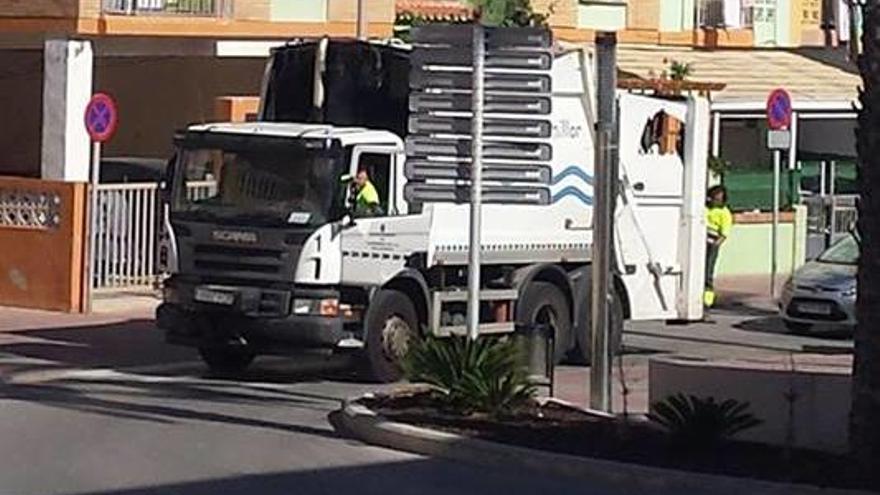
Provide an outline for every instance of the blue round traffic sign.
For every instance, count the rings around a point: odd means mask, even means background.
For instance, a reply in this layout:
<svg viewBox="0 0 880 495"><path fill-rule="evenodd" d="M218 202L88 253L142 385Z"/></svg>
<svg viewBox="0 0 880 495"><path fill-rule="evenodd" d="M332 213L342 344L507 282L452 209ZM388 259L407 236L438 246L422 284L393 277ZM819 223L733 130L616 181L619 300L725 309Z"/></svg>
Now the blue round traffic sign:
<svg viewBox="0 0 880 495"><path fill-rule="evenodd" d="M109 95L102 93L97 93L91 99L86 109L85 116L85 126L92 141L102 143L107 141L115 134L118 124L118 114L115 101Z"/></svg>
<svg viewBox="0 0 880 495"><path fill-rule="evenodd" d="M776 89L770 93L767 102L766 111L768 127L773 130L784 130L790 128L792 116L792 105L790 95L783 89Z"/></svg>

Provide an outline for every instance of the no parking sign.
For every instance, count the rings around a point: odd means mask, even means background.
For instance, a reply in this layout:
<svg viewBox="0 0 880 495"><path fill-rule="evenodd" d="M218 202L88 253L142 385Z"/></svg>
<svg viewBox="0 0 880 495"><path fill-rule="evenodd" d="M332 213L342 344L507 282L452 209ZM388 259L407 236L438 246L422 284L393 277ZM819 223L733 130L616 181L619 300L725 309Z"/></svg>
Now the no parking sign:
<svg viewBox="0 0 880 495"><path fill-rule="evenodd" d="M116 104L112 97L104 93L97 93L92 98L87 106L85 114L85 125L92 142L102 143L107 141L112 138L117 129L118 123L118 114Z"/></svg>

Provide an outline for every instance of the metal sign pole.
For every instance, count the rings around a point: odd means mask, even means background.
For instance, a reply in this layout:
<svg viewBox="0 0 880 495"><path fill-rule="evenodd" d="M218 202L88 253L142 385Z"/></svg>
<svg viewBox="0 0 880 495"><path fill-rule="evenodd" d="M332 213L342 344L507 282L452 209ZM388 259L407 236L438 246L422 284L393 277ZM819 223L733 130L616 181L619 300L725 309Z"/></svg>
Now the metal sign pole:
<svg viewBox="0 0 880 495"><path fill-rule="evenodd" d="M614 117L616 104L616 35L612 33L600 33L596 38L598 73L598 107L595 158L595 201L593 217L591 336L592 343L590 389L590 408L611 413L611 355L609 343L609 309L611 258L612 211L614 199L613 156Z"/></svg>
<svg viewBox="0 0 880 495"><path fill-rule="evenodd" d="M357 38L360 40L366 40L368 36L368 25L366 9L366 0L356 0L357 4L357 17L356 21L357 25Z"/></svg>
<svg viewBox="0 0 880 495"><path fill-rule="evenodd" d="M473 112L472 129L472 145L471 184L468 285L468 314L467 329L469 338L476 339L479 333L480 303L480 270L482 182L483 129L484 99L485 47L485 34L483 26L479 23L475 23L473 30L473 57L474 61L472 107Z"/></svg>
<svg viewBox="0 0 880 495"><path fill-rule="evenodd" d="M85 250L86 256L86 275L84 283L86 307L86 311L90 313L93 308L93 296L96 268L96 255L98 220L98 188L100 181L100 167L102 148L102 144L96 140L92 145L92 154L91 173L89 191L88 224L89 233L87 249Z"/></svg>
<svg viewBox="0 0 880 495"><path fill-rule="evenodd" d="M766 108L768 131L768 148L773 151L773 209L772 214L770 295L775 298L777 294L778 255L779 237L778 233L779 225L780 195L782 157L781 150L785 149L790 153L789 162L794 164L796 145L793 135L796 131L796 121L793 117L792 102L790 94L781 87L772 91L768 97Z"/></svg>
<svg viewBox="0 0 880 495"><path fill-rule="evenodd" d="M776 297L777 275L778 270L777 261L779 238L778 239L779 221L780 201L781 151L777 150L773 152L774 169L773 182L773 203L772 226L771 253L771 269L770 292L771 297Z"/></svg>

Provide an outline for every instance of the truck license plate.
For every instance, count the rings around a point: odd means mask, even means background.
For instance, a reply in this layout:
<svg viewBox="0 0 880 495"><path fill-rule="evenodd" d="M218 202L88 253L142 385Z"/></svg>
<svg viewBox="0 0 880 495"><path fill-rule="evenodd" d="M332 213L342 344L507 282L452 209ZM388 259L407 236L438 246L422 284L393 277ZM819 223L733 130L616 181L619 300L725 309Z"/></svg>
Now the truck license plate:
<svg viewBox="0 0 880 495"><path fill-rule="evenodd" d="M200 287L195 290L195 300L201 302L228 306L234 304L235 300L235 294L230 292L207 288Z"/></svg>
<svg viewBox="0 0 880 495"><path fill-rule="evenodd" d="M831 314L831 308L828 304L820 303L798 303L798 309L800 312L805 314L822 315L826 316Z"/></svg>

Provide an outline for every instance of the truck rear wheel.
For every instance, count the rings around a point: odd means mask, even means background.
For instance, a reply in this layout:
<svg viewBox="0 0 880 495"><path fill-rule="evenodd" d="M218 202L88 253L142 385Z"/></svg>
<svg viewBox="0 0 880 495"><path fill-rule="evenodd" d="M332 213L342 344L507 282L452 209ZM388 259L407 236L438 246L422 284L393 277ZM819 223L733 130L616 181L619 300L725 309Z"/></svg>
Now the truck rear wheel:
<svg viewBox="0 0 880 495"><path fill-rule="evenodd" d="M199 348L200 355L211 371L226 374L234 374L243 372L252 362L255 357L254 353L248 349L243 347L223 346L204 346Z"/></svg>
<svg viewBox="0 0 880 495"><path fill-rule="evenodd" d="M523 292L517 307L517 323L521 325L541 324L551 326L554 331L554 358L556 363L562 362L566 357L571 349L571 333L572 323L570 306L564 293L555 285L548 282L536 281L529 284Z"/></svg>
<svg viewBox="0 0 880 495"><path fill-rule="evenodd" d="M411 344L419 337L417 312L414 303L403 293L396 290L380 290L372 299L365 326L366 338L363 359L364 370L369 379L382 383L388 383L400 380L403 376L402 362Z"/></svg>

